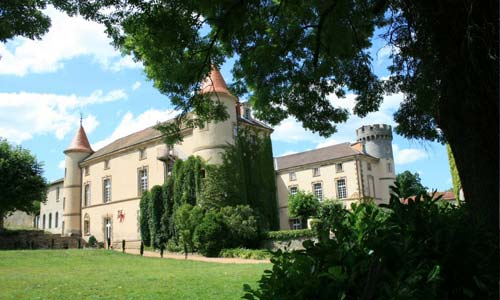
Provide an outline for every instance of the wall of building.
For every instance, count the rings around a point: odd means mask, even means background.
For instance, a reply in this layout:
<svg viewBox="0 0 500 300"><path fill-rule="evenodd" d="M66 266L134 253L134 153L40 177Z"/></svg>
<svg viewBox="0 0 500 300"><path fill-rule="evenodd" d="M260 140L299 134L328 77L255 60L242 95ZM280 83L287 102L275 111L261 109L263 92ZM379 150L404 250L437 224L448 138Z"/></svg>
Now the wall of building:
<svg viewBox="0 0 500 300"><path fill-rule="evenodd" d="M35 224L33 223L36 221L34 216L22 211L16 211L4 218L4 227L7 228L33 228Z"/></svg>
<svg viewBox="0 0 500 300"><path fill-rule="evenodd" d="M288 207L288 198L290 188L296 186L300 190L313 193L313 184L318 183L322 183L323 199L339 199L336 183L337 179L346 179L347 198L339 200L348 208L352 202L359 200L360 195L358 182L361 184L358 179L358 173L355 159L352 157L347 160L337 160L326 162L322 164L309 165L296 168L278 171L276 178L279 208L280 222L280 229L290 229ZM313 176L313 169L317 167L320 168L320 176ZM337 163L342 163L343 169L341 172L337 172L336 167ZM290 180L290 172L295 172L296 180Z"/></svg>
<svg viewBox="0 0 500 300"><path fill-rule="evenodd" d="M40 211L40 215L38 221L38 228L56 234L61 234L63 229L63 217L65 201L64 194L63 181L50 185L47 192L47 200L45 203L41 203ZM52 216L51 221L49 225L49 222L50 216ZM56 213L58 221L56 225ZM44 222L44 215L45 217L45 225ZM59 194L57 191L59 188Z"/></svg>

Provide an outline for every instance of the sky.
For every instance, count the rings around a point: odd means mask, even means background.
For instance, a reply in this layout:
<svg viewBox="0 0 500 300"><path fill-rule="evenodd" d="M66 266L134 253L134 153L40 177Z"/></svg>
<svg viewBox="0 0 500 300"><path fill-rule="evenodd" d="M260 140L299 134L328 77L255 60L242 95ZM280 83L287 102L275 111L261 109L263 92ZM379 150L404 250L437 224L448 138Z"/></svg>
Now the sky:
<svg viewBox="0 0 500 300"><path fill-rule="evenodd" d="M145 75L141 64L135 62L128 56L123 56L112 47L102 25L85 20L79 16L71 17L50 7L44 12L52 18L52 26L42 39L35 41L24 38L16 38L0 45L0 137L29 150L44 164L44 175L50 182L64 176L64 151L69 145L78 127L82 113L83 124L94 151L119 138L173 117L175 110L168 97L159 93ZM337 125L338 132L326 139L306 130L294 118L288 118L275 127L272 136L274 157L356 140L355 130L363 125L376 124L387 124L396 126L392 116L404 98L402 94L386 95L379 111L361 118L352 115L347 122ZM396 174L405 171L418 172L424 186L430 189L445 190L452 186L446 150L442 144L426 141L409 140L394 134L393 145ZM381 39L375 38L371 49L374 72L380 77L389 76L387 69L390 50ZM355 95L349 94L341 100L331 95L330 100L335 106L344 107L352 111ZM232 82L230 60L220 68L227 83Z"/></svg>

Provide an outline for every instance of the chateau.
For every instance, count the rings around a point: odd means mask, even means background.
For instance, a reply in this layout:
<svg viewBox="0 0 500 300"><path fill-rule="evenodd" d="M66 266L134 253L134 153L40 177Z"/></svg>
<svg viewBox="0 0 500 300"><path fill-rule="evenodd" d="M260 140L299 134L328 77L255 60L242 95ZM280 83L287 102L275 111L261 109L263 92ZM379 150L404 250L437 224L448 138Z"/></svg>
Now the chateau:
<svg viewBox="0 0 500 300"><path fill-rule="evenodd" d="M162 134L153 127L148 128L119 139L96 151L92 150L84 129L81 125L70 145L65 151L65 177L51 183L47 195L47 202L41 205L40 215L35 222L39 228L64 235L80 235L86 239L92 234L99 241L111 240L116 243L122 240L134 243L140 241L139 222L139 204L142 193L155 185L162 185L170 173L175 159L185 159L191 155L199 156L211 164L220 164L225 145L234 143L239 128L251 128L259 134L270 135L273 129L252 117L249 107L228 91L225 81L218 70L213 70L208 79L203 82L201 92L207 94L212 100L223 102L230 117L222 122L210 122L202 128L181 129L183 141L170 147L164 144ZM392 135L390 126L384 125L364 126L357 130L358 141L353 144L346 143L286 156L275 158L276 186L279 207L280 229L300 228L306 225L288 217L287 202L289 193L295 193L298 189L314 192L320 200L326 198L339 199L347 204L368 197L381 201L388 201L388 186L395 180L391 141Z"/></svg>

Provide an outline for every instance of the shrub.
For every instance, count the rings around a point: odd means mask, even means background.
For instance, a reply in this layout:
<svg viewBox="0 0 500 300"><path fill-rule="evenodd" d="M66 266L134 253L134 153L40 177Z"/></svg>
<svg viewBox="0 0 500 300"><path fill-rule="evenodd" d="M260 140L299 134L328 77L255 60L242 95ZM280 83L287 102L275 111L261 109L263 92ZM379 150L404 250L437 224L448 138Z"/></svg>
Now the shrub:
<svg viewBox="0 0 500 300"><path fill-rule="evenodd" d="M167 251L172 252L181 252L183 251L183 247L182 246L177 244L173 239L171 239L167 241L166 246Z"/></svg>
<svg viewBox="0 0 500 300"><path fill-rule="evenodd" d="M199 252L205 256L212 257L217 257L221 249L225 247L228 231L228 229L225 224L223 218L222 214L218 211L214 210L207 211L200 224L196 228L194 235L194 243L197 248Z"/></svg>
<svg viewBox="0 0 500 300"><path fill-rule="evenodd" d="M88 245L91 247L96 247L97 245L97 239L92 235L91 235L88 240Z"/></svg>
<svg viewBox="0 0 500 300"><path fill-rule="evenodd" d="M234 258L255 259L267 259L271 258L271 254L272 253L267 250L263 249L255 249L237 248L234 248L230 249L222 249L219 254L219 257L228 258Z"/></svg>
<svg viewBox="0 0 500 300"><path fill-rule="evenodd" d="M198 206L194 206L194 207L189 204L184 204L178 208L175 214L175 224L178 229L180 237L180 241L183 245L184 251L186 258L189 250L193 252L194 250L193 238L196 227L200 223L203 218L203 210Z"/></svg>
<svg viewBox="0 0 500 300"><path fill-rule="evenodd" d="M310 229L304 229L300 230L289 230L275 231L271 231L267 232L266 237L266 239L269 239L279 241L285 241L294 239L305 238L312 238L316 236L314 231Z"/></svg>
<svg viewBox="0 0 500 300"><path fill-rule="evenodd" d="M467 205L456 207L448 205L439 206L431 196L423 195L414 201L410 200L407 205L401 203L397 187L395 188L389 204L383 208L376 207L373 203L364 203L353 205L351 211L343 210L334 211L330 220L324 220L332 225L331 229L335 234L335 239L327 239L315 244L311 241L304 242L305 250L297 250L289 253L278 251L271 260L274 264L271 272L264 274L259 283L259 287L256 291L245 285L246 299L498 299L498 231L489 229L479 220L472 218Z"/></svg>
<svg viewBox="0 0 500 300"><path fill-rule="evenodd" d="M162 186L156 185L151 188L151 190L149 193L150 198L149 203L149 223L151 243L155 248L159 248L160 244L165 242L164 234L162 234L161 221L162 216L164 213L165 205L163 199L163 195Z"/></svg>
<svg viewBox="0 0 500 300"><path fill-rule="evenodd" d="M234 207L230 206L223 207L219 210L222 215L223 221L226 227L230 231L225 240L226 247L240 247L245 246L247 247L258 244L259 231L257 220L254 215L254 211L247 205L239 205Z"/></svg>
<svg viewBox="0 0 500 300"><path fill-rule="evenodd" d="M142 196L140 202L140 229L141 239L146 247L151 245L150 222L149 220L150 216L150 196L149 192L145 191Z"/></svg>
<svg viewBox="0 0 500 300"><path fill-rule="evenodd" d="M295 194L289 196L288 205L289 212L291 217L297 218L301 218L303 224L307 224L307 220L308 218L317 214L320 204L318 198L314 195L310 193L306 193L302 191L299 191Z"/></svg>

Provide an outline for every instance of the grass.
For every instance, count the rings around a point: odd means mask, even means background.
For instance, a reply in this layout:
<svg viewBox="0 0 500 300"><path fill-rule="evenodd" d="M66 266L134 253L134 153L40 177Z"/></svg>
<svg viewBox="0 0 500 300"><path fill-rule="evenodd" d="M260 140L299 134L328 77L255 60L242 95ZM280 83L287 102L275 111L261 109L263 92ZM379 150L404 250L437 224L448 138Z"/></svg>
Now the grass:
<svg viewBox="0 0 500 300"><path fill-rule="evenodd" d="M247 283L254 287L265 269L269 269L271 264L225 264L142 257L103 250L30 250L25 251L0 251L0 296L1 300L16 299L67 299L71 300L90 299L115 299L126 300L130 299L147 300L159 299L163 300L176 299L239 299L243 294L242 284Z"/></svg>

